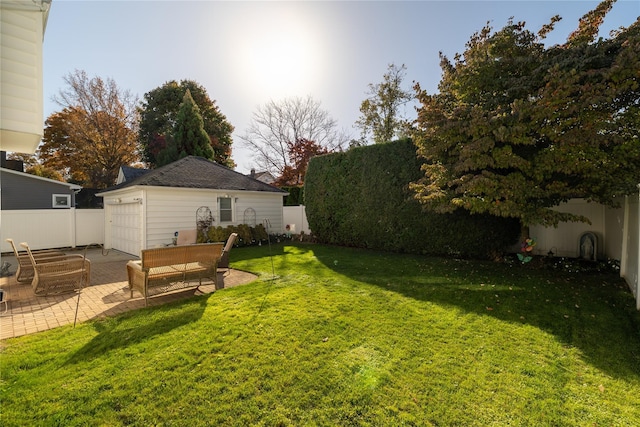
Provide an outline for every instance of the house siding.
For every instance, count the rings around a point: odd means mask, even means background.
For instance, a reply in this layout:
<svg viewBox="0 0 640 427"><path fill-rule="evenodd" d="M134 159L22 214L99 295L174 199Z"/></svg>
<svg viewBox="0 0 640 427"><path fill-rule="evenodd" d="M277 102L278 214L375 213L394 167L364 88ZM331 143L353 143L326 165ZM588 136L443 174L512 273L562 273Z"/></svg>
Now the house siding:
<svg viewBox="0 0 640 427"><path fill-rule="evenodd" d="M280 233L283 228L283 194L279 193L249 193L246 195L242 194L236 196L237 198L234 214L236 224L246 223L252 226L259 224L264 224L266 218L269 220L269 234ZM255 224L252 222L253 211L255 211Z"/></svg>
<svg viewBox="0 0 640 427"><path fill-rule="evenodd" d="M280 232L282 228L283 215L282 204L282 194L278 193L238 192L228 192L215 190L193 189L148 189L145 197L147 213L146 222L146 247L150 248L164 245L170 243L176 231L184 229L196 229L196 212L201 207L208 207L211 211L213 218L213 226L225 226L247 223L252 226L263 223L264 219L268 218L271 224L271 232ZM218 204L218 197L231 197L233 202L233 222L221 222ZM245 211L250 208L255 212L255 224L250 218L246 218Z"/></svg>
<svg viewBox="0 0 640 427"><path fill-rule="evenodd" d="M2 53L2 61L0 61L0 79L2 86L0 93L0 145L2 150L26 153L34 153L42 137L43 101L42 55L44 30L48 14L49 4L42 1L25 1L21 2L0 2L0 49Z"/></svg>
<svg viewBox="0 0 640 427"><path fill-rule="evenodd" d="M212 211L213 216L217 219L215 211L216 192L210 190L196 189L168 189L150 189L145 191L146 195L145 199L147 212L146 221L146 248L151 248L171 243L176 231L196 228L196 210L203 206L208 206Z"/></svg>
<svg viewBox="0 0 640 427"><path fill-rule="evenodd" d="M27 210L52 209L52 198L53 194L62 194L71 196L70 207L75 207L75 192L67 184L61 183L59 184L42 179L37 179L26 174L12 173L0 171L1 203L0 208L3 210Z"/></svg>
<svg viewBox="0 0 640 427"><path fill-rule="evenodd" d="M263 223L265 219L269 220L269 233L280 233L283 226L283 193L271 193L261 192L179 188L161 187L123 189L104 195L105 209L105 247L118 247L117 237L112 229L112 215L117 206L132 203L139 203L141 211L140 249L161 247L171 243L176 231L196 228L196 211L203 206L210 209L214 220L212 225L224 227L246 223L252 226ZM220 222L218 203L218 197L228 197L232 199L233 213L233 222ZM247 210L255 213L255 221L246 215Z"/></svg>

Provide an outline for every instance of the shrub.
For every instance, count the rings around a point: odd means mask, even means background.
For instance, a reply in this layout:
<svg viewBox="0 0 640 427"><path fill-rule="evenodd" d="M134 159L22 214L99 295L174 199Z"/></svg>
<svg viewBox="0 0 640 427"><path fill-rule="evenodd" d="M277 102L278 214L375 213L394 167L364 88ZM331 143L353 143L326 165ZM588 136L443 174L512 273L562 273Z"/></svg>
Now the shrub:
<svg viewBox="0 0 640 427"><path fill-rule="evenodd" d="M517 241L521 229L518 220L499 218L487 215L472 215L462 210L447 215L424 211L422 207L413 197L408 187L409 183L421 178L421 163L411 140L401 140L390 143L356 148L349 151L314 157L310 161L305 179L305 202L308 222L318 241L324 243L401 252L481 258L496 257Z"/></svg>
<svg viewBox="0 0 640 427"><path fill-rule="evenodd" d="M229 237L232 233L237 233L238 237L235 242L234 246L251 246L268 240L268 235L263 225L259 224L254 227L252 227L246 224L240 224L235 226L228 226L224 228L220 226L214 227L209 227L206 240L199 236L198 243L211 242L226 242Z"/></svg>

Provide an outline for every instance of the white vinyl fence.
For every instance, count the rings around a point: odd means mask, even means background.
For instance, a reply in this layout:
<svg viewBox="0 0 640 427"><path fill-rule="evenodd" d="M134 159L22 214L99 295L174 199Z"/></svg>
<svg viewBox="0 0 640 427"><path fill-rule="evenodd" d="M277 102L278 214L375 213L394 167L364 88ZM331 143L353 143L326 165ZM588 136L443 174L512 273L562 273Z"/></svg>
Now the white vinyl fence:
<svg viewBox="0 0 640 427"><path fill-rule="evenodd" d="M635 295L636 299L637 309L640 310L640 283L639 279L640 271L640 196L628 196L625 204L624 225L625 232L622 241L621 271L621 275L626 281Z"/></svg>
<svg viewBox="0 0 640 427"><path fill-rule="evenodd" d="M4 239L11 238L18 244L26 241L32 249L64 248L82 246L93 244L102 244L104 240L104 209L73 209L19 210L3 210L0 214L0 249L2 253L12 252L11 246Z"/></svg>
<svg viewBox="0 0 640 427"><path fill-rule="evenodd" d="M283 206L283 220L284 226L283 234L299 234L303 232L307 235L311 234L307 220L305 206L301 205L299 206ZM285 229L288 224L289 230Z"/></svg>

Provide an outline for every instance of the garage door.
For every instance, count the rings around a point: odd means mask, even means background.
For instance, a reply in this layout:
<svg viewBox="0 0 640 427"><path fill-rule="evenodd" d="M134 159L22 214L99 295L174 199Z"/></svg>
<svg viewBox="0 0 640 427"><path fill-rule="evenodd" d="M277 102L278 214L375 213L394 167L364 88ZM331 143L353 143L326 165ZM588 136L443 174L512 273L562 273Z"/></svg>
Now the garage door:
<svg viewBox="0 0 640 427"><path fill-rule="evenodd" d="M142 206L138 202L134 203L113 205L111 224L111 240L112 248L132 255L139 256L141 248L141 212Z"/></svg>

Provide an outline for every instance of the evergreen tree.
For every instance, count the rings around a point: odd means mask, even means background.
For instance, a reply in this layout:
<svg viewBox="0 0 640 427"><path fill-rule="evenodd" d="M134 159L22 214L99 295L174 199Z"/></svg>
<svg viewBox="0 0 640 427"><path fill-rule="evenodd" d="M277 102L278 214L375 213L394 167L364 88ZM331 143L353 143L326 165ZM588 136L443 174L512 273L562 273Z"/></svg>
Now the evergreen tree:
<svg viewBox="0 0 640 427"><path fill-rule="evenodd" d="M204 87L192 80L183 80L179 82L170 81L144 95L144 101L139 109L140 115L140 123L138 136L142 151L143 159L149 166L153 167L157 165L157 156L167 145L171 136L177 120L177 115L184 98L185 92L189 90L193 99L198 107L204 124L204 128L209 137L214 153L212 160L220 164L233 168L235 165L231 157L232 133L234 128L227 120L215 103L208 95Z"/></svg>
<svg viewBox="0 0 640 427"><path fill-rule="evenodd" d="M189 155L199 156L211 160L214 158L214 152L208 135L204 128L204 123L198 107L195 103L188 88L184 96L176 117L176 121L171 136L167 141L167 145L158 155L158 167L167 164Z"/></svg>

